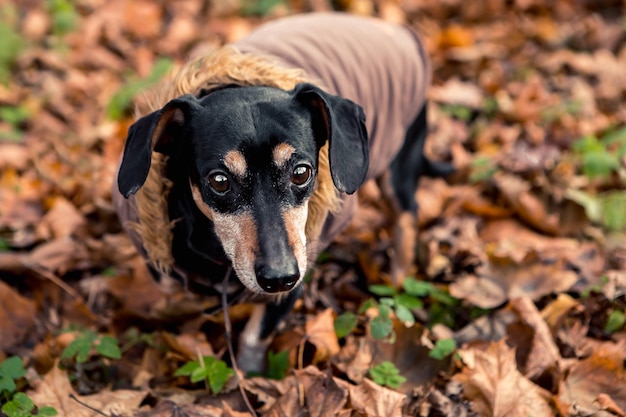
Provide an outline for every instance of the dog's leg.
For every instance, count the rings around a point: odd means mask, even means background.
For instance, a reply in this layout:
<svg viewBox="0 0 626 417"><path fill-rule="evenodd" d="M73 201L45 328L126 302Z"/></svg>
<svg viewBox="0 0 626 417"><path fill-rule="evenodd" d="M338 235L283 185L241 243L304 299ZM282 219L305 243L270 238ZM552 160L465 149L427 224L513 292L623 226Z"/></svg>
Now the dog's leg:
<svg viewBox="0 0 626 417"><path fill-rule="evenodd" d="M255 374L262 373L265 369L265 361L268 348L278 327L282 322L286 316L292 309L295 302L300 297L302 285L284 296L279 301L262 304L255 304L253 312L249 320L240 336L237 358L238 365L245 374Z"/></svg>
<svg viewBox="0 0 626 417"><path fill-rule="evenodd" d="M417 219L418 202L414 199L421 175L436 177L446 176L454 172L454 167L450 164L430 161L424 154L424 146L428 131L427 122L427 105L425 104L418 116L407 130L403 146L390 167L390 172L381 188L386 195L390 197L391 203L395 213L395 225L393 233L395 254L392 264L392 279L395 286L400 286L413 265L415 256L415 249L417 237Z"/></svg>

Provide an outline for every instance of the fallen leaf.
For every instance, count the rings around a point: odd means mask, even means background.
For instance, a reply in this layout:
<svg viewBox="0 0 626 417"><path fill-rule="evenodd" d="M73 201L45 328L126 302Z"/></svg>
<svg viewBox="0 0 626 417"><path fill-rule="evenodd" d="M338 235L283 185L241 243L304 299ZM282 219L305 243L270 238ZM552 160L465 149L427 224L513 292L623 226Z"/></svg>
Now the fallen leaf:
<svg viewBox="0 0 626 417"><path fill-rule="evenodd" d="M61 416L90 417L94 415L93 408L107 415L129 415L138 408L147 393L133 390L121 390L113 391L106 389L90 396L79 396L73 389L65 371L61 370L57 364L42 380L33 383L34 389L27 393L34 403L40 405L53 406ZM93 409L87 408L84 403Z"/></svg>
<svg viewBox="0 0 626 417"><path fill-rule="evenodd" d="M340 348L334 327L334 315L333 310L329 308L306 321L305 332L307 340L317 348L314 356L313 363L317 363L328 359L339 352Z"/></svg>
<svg viewBox="0 0 626 417"><path fill-rule="evenodd" d="M568 414L576 411L599 416L607 416L611 414L602 410L596 400L600 394L608 395L619 408L626 409L626 393L623 389L626 385L626 373L624 367L626 343L603 342L595 345L589 357L573 363L566 377L561 383L558 396L558 404L563 414Z"/></svg>
<svg viewBox="0 0 626 417"><path fill-rule="evenodd" d="M477 268L477 274L462 277L449 286L450 294L457 298L463 299L481 308L493 308L505 303L508 299L526 296L533 300L553 292L560 292L568 290L577 280L576 273L568 269L565 261L559 261L552 263L535 261L516 265L495 265L491 263Z"/></svg>
<svg viewBox="0 0 626 417"><path fill-rule="evenodd" d="M526 377L533 380L550 376L554 384L557 384L561 376L561 356L558 348L554 341L552 333L534 303L527 297L522 297L511 300L510 305L512 309L516 312L525 325L529 327L532 331L531 340L521 368Z"/></svg>
<svg viewBox="0 0 626 417"><path fill-rule="evenodd" d="M342 381L338 381L339 385L347 389L349 393L349 406L359 413L370 416L377 416L398 417L402 417L402 408L406 399L405 395L376 384L368 379L364 379L362 383L355 386Z"/></svg>
<svg viewBox="0 0 626 417"><path fill-rule="evenodd" d="M347 393L344 388L340 387L330 373L323 373L314 367L310 366L302 370L296 371L296 380L302 385L301 389L303 391L308 414L314 416L335 416L344 406L347 400Z"/></svg>
<svg viewBox="0 0 626 417"><path fill-rule="evenodd" d="M554 415L554 411L550 405L551 399L550 393L539 387L523 376L516 368L515 350L506 345L505 340L486 344L477 344L458 351L465 365L461 373L453 376L453 380L457 380L462 384L465 397L472 402L472 409L484 416L505 416L512 417L543 416Z"/></svg>
<svg viewBox="0 0 626 417"><path fill-rule="evenodd" d="M11 287L2 281L0 281L0 352L6 352L14 350L16 346L24 342L24 339L35 325L36 315L36 304L31 300L22 296Z"/></svg>

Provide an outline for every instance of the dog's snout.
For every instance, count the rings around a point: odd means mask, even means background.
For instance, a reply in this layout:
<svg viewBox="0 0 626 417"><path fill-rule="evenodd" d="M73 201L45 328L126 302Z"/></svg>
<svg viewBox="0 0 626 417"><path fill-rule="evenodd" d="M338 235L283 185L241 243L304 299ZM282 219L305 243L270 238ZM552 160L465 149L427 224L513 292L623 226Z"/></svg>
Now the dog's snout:
<svg viewBox="0 0 626 417"><path fill-rule="evenodd" d="M295 258L281 267L277 267L269 265L259 265L255 266L255 271L258 284L263 290L269 293L274 293L290 291L294 288L300 277L299 270Z"/></svg>

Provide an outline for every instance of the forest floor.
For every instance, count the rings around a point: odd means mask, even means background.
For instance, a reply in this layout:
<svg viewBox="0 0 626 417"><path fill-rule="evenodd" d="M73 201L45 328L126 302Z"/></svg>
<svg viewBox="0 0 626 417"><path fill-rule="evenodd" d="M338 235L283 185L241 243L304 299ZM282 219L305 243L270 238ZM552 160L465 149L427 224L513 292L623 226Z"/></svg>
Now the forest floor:
<svg viewBox="0 0 626 417"><path fill-rule="evenodd" d="M208 300L186 293L164 294L154 282L121 227L112 206L110 191L128 127L134 122L132 108L157 81L201 47L237 40L262 22L288 14L330 9L326 1L81 0L15 1L0 0L0 416L58 415L71 416L248 416L254 413L265 416L626 416L626 3L620 0L332 1L336 9L407 23L422 33L433 63L428 153L435 159L452 161L459 171L450 179L424 179L417 194L420 206L417 266L402 288L393 288L389 278L390 224L375 184L362 187L358 216L314 266L303 297L272 344L268 374L238 379L229 366L223 314L204 315ZM234 338L251 311L247 304L229 308Z"/></svg>

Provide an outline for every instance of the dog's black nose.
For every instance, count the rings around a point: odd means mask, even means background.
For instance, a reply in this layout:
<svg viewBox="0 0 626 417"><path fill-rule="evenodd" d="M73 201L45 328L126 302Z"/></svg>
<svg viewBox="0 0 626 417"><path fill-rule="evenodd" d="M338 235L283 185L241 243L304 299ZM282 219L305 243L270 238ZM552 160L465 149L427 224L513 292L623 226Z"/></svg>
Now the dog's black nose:
<svg viewBox="0 0 626 417"><path fill-rule="evenodd" d="M278 268L268 265L259 265L255 267L256 278L258 283L263 290L269 293L275 293L288 291L292 290L300 277L297 264L294 262L286 267Z"/></svg>

